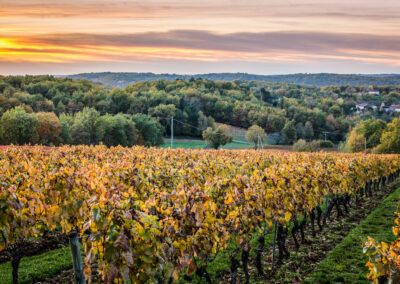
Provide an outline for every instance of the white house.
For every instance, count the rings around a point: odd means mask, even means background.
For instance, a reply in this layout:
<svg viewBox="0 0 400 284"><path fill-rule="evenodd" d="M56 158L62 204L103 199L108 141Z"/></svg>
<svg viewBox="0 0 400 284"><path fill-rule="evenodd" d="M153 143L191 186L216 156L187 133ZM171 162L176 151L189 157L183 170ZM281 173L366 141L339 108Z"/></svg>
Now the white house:
<svg viewBox="0 0 400 284"><path fill-rule="evenodd" d="M392 112L400 113L400 105L391 105L390 108L394 111Z"/></svg>
<svg viewBox="0 0 400 284"><path fill-rule="evenodd" d="M357 112L362 112L366 110L367 110L368 104L366 103L359 103L361 104L357 104L356 107Z"/></svg>
<svg viewBox="0 0 400 284"><path fill-rule="evenodd" d="M375 105L366 103L361 103L356 105L356 109L357 113L361 113L369 109L372 109L373 111L377 111L378 109L379 108Z"/></svg>

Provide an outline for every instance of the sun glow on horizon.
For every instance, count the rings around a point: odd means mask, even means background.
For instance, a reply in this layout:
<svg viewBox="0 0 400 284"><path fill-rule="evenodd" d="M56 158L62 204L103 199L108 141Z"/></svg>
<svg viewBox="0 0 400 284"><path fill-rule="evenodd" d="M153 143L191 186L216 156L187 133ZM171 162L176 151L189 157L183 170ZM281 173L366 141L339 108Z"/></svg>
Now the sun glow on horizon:
<svg viewBox="0 0 400 284"><path fill-rule="evenodd" d="M283 67L294 66L285 72L336 72L349 69L347 61L351 61L354 70L362 73L366 66L379 68L375 72L400 72L400 25L400 1L387 0L384 7L378 0L292 0L288 3L277 0L261 1L257 0L241 1L233 0L203 1L198 3L179 0L155 0L139 4L136 0L116 2L109 0L71 0L68 6L49 0L5 0L0 16L0 68L15 66L16 61L22 73L24 64L38 63L38 71L48 72L39 64L54 63L75 65L77 70L82 62L98 62L93 71L104 71L111 65L115 71L120 66L133 63L155 68L157 62L169 62L172 72L187 72L196 73L196 68L208 63L230 66L232 62L237 63L231 72L251 72L256 65L259 73L274 73L278 65ZM185 62L193 62L189 71ZM0 75L9 72L0 69ZM154 68L153 72L161 71ZM211 72L218 70L206 69ZM103 61L106 67L101 67ZM247 69L241 69L245 64Z"/></svg>

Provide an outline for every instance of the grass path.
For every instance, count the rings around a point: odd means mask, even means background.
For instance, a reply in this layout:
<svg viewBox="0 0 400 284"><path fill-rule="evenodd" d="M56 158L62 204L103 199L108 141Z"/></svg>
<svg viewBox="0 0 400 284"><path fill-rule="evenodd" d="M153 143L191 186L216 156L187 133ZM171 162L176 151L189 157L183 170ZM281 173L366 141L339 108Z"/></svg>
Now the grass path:
<svg viewBox="0 0 400 284"><path fill-rule="evenodd" d="M306 283L372 283L365 278L369 270L365 265L367 259L362 251L364 243L369 235L379 241L392 242L395 238L392 232L392 228L394 224L395 216L394 212L398 206L398 202L400 199L400 187L395 192L390 195L364 220L346 236L344 240L339 244L335 248L320 264L316 270L303 282Z"/></svg>
<svg viewBox="0 0 400 284"><path fill-rule="evenodd" d="M32 283L48 278L52 277L60 273L65 270L72 268L72 260L70 251L69 247L64 247L64 248L52 250L37 256L22 258L19 269L19 284ZM12 283L12 269L11 264L12 263L8 262L0 265L0 284L7 284Z"/></svg>

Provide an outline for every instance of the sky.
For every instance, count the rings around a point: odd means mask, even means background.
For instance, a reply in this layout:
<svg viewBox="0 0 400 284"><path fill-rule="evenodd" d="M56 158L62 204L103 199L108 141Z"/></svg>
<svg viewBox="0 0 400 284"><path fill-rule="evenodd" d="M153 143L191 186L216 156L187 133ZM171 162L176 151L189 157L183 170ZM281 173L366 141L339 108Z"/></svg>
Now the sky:
<svg viewBox="0 0 400 284"><path fill-rule="evenodd" d="M6 75L43 74L69 74L87 72L145 72L190 74L216 72L244 72L257 74L316 73L320 72L341 73L400 73L400 0L189 0L68 0L0 0L0 74Z"/></svg>

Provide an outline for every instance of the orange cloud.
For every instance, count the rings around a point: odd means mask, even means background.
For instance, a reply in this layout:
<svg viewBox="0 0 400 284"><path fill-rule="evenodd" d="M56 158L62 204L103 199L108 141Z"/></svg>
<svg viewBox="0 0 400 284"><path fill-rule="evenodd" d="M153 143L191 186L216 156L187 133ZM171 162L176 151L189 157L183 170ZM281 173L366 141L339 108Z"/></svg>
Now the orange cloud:
<svg viewBox="0 0 400 284"><path fill-rule="evenodd" d="M35 63L79 64L83 62L105 62L154 64L162 61L177 62L198 62L194 65L224 62L246 62L268 64L302 64L307 67L327 60L345 66L347 61L386 66L399 66L400 48L400 2L396 0L385 0L385 5L375 0L292 0L288 1L274 0L221 0L217 1L157 0L147 1L131 0L123 1L101 0L70 0L67 5L63 2L51 0L2 0L0 15L0 61L17 63L22 67L24 62Z"/></svg>
<svg viewBox="0 0 400 284"><path fill-rule="evenodd" d="M206 31L199 31L181 30L181 31L122 34L52 34L27 37L6 37L0 38L0 59L18 62L61 62L69 63L87 60L96 61L102 61L113 60L117 62L134 62L148 60L166 60L222 61L239 60L243 61L282 62L301 62L305 63L321 59L345 59L358 60L364 62L381 62L385 64L398 65L400 54L400 39L388 37L360 34L356 34L293 32L219 34Z"/></svg>

